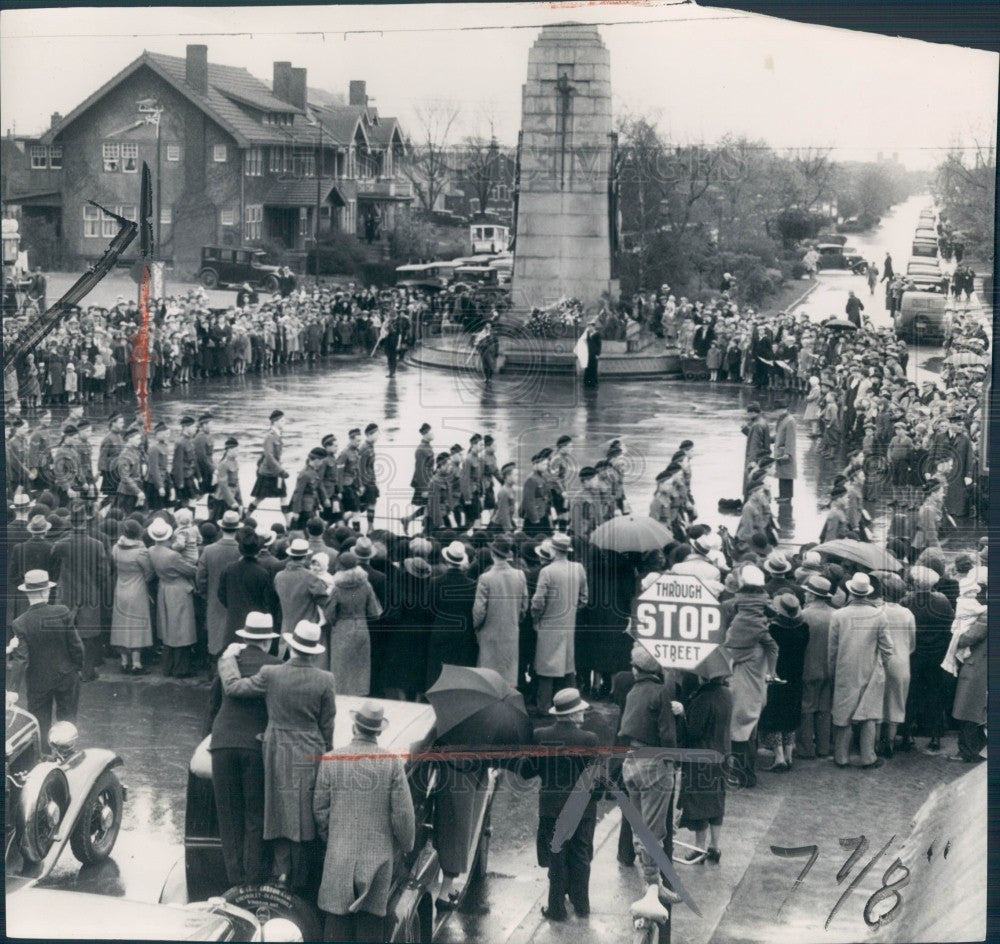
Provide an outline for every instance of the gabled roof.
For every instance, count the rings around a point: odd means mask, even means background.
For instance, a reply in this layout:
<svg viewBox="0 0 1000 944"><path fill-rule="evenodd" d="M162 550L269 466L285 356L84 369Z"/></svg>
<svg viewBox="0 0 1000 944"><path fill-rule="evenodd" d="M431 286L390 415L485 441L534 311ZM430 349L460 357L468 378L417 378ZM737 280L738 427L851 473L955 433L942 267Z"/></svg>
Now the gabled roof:
<svg viewBox="0 0 1000 944"><path fill-rule="evenodd" d="M381 118L380 123L368 129L368 135L373 144L379 147L388 148L397 142L401 146L405 146L405 140L400 126L396 118L392 117Z"/></svg>
<svg viewBox="0 0 1000 944"><path fill-rule="evenodd" d="M365 128L363 120L363 111L356 107L339 105L335 106L313 105L312 109L322 124L325 132L336 143L345 148L356 140L359 130L366 146L370 148L371 144L368 132Z"/></svg>

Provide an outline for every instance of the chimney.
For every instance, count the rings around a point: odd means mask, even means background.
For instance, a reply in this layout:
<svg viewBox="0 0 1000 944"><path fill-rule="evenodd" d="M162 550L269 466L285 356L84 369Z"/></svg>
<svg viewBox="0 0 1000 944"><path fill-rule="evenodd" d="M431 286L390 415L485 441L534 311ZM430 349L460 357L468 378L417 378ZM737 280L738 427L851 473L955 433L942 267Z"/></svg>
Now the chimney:
<svg viewBox="0 0 1000 944"><path fill-rule="evenodd" d="M208 71L207 46L199 44L189 44L186 48L186 65L185 80L187 85L196 92L204 96L208 94Z"/></svg>
<svg viewBox="0 0 1000 944"><path fill-rule="evenodd" d="M307 70L304 68L292 68L290 71L288 102L292 105L304 111L306 110L307 92Z"/></svg>
<svg viewBox="0 0 1000 944"><path fill-rule="evenodd" d="M366 92L366 82L363 80L351 80L349 83L349 106L367 107L368 99Z"/></svg>
<svg viewBox="0 0 1000 944"><path fill-rule="evenodd" d="M273 80L272 87L273 95L278 99L284 102L289 102L289 90L292 66L290 62L273 62Z"/></svg>
<svg viewBox="0 0 1000 944"><path fill-rule="evenodd" d="M56 128L62 119L62 115L58 112L51 113L50 124L50 128Z"/></svg>

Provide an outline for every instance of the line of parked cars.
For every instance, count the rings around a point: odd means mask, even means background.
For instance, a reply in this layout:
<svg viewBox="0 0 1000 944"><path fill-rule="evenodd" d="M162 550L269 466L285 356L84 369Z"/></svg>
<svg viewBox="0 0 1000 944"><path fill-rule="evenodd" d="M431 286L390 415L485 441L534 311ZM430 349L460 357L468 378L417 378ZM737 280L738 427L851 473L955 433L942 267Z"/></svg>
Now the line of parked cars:
<svg viewBox="0 0 1000 944"><path fill-rule="evenodd" d="M913 287L907 287L903 293L894 324L895 334L913 343L941 341L946 331L949 277L942 269L939 260L935 210L929 206L921 210L911 249L912 255L907 265L905 278Z"/></svg>

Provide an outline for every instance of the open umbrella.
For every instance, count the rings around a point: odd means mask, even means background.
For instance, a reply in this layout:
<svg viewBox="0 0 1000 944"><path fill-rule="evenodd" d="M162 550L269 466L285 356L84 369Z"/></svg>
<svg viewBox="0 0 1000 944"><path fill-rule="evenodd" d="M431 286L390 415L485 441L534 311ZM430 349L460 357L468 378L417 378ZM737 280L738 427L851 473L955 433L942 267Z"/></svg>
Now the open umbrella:
<svg viewBox="0 0 1000 944"><path fill-rule="evenodd" d="M464 744L527 743L515 741L496 740L496 736L513 730L512 710L528 719L522 696L495 671L488 668L479 668L444 664L439 678L426 692L426 697L435 710L437 735L439 739L446 735L451 742ZM462 739L456 740L452 733L460 724L464 728L457 733ZM478 719L473 725L463 725L474 718Z"/></svg>
<svg viewBox="0 0 1000 944"><path fill-rule="evenodd" d="M900 572L904 566L891 554L886 549L874 544L848 539L837 539L820 544L812 549L817 553L850 561L871 571L882 570L893 572Z"/></svg>
<svg viewBox="0 0 1000 944"><path fill-rule="evenodd" d="M714 678L730 676L732 672L732 664L723 647L716 647L693 669L694 674L703 680L707 681Z"/></svg>
<svg viewBox="0 0 1000 944"><path fill-rule="evenodd" d="M596 547L621 553L630 552L642 553L660 549L674 540L672 532L663 524L647 516L622 515L611 519L598 526L591 534L590 540Z"/></svg>
<svg viewBox="0 0 1000 944"><path fill-rule="evenodd" d="M956 367L969 366L985 366L989 361L988 357L967 351L960 351L950 354L944 361L945 365Z"/></svg>
<svg viewBox="0 0 1000 944"><path fill-rule="evenodd" d="M822 323L822 327L834 330L839 330L858 331L858 326L847 319L835 318Z"/></svg>

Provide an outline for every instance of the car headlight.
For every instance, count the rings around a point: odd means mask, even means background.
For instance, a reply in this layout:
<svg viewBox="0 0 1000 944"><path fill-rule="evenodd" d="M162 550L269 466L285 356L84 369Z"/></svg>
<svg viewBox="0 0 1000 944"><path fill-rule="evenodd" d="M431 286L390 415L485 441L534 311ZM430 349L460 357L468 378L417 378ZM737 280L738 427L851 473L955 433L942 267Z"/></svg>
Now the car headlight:
<svg viewBox="0 0 1000 944"><path fill-rule="evenodd" d="M49 736L49 743L53 750L62 757L68 756L74 753L78 739L78 730L75 725L68 721L60 721L50 727Z"/></svg>
<svg viewBox="0 0 1000 944"><path fill-rule="evenodd" d="M262 941L267 942L303 942L303 937L301 931L295 923L288 919L282 918L272 918L264 923L262 931Z"/></svg>

